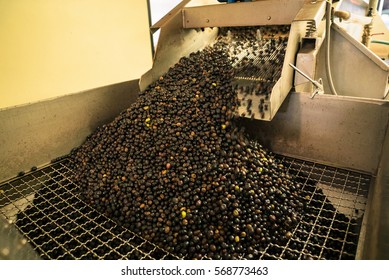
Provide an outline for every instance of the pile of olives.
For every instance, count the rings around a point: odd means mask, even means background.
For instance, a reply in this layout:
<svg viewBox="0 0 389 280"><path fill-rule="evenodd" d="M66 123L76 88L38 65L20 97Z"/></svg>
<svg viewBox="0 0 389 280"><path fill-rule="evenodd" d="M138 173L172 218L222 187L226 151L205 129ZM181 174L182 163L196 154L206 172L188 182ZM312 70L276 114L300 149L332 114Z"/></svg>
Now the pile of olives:
<svg viewBox="0 0 389 280"><path fill-rule="evenodd" d="M219 41L213 45L182 58L162 76L139 95L137 100L110 123L99 128L86 139L85 143L71 153L69 166L74 172L73 180L80 186L81 194L87 203L125 227L182 258L191 259L254 259L259 257L259 251L270 243L281 244L290 239L305 206L304 200L299 193L301 188L287 172L283 165L277 162L273 155L255 141L250 139L237 124L235 112L238 105L237 95L232 85L234 74L233 61L229 55L228 43Z"/></svg>

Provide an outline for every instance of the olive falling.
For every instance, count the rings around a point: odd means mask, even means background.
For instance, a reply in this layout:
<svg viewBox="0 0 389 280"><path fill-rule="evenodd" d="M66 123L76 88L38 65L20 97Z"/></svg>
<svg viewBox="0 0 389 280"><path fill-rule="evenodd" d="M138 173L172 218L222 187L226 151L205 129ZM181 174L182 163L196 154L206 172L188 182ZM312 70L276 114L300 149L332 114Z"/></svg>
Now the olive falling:
<svg viewBox="0 0 389 280"><path fill-rule="evenodd" d="M285 25L279 26L239 27L221 29L222 37L218 40L225 40L228 44L228 53L232 60L235 74L232 83L237 92L239 103L238 113L242 117L246 117L254 119L269 119L270 113L269 111L271 102L270 99L274 86L280 78L284 61L290 26Z"/></svg>
<svg viewBox="0 0 389 280"><path fill-rule="evenodd" d="M238 104L238 97L232 82L235 76L234 59L230 54L229 44L223 39L213 45L183 58L143 92L135 102L112 122L101 127L86 139L84 144L72 152L70 167L75 173L73 180L81 186L81 194L87 203L125 227L182 258L193 259L221 259L258 258L258 251L269 243L282 244L291 237L305 207L304 199L299 195L300 187L272 155L258 143L249 139L236 123L235 114ZM257 110L249 104L250 110Z"/></svg>

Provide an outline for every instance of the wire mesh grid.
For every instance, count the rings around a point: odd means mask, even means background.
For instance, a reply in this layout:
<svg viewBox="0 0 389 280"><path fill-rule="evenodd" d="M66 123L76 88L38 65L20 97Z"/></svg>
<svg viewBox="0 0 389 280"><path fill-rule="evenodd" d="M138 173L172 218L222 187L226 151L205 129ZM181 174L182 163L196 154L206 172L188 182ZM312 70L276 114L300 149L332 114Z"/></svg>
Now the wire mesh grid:
<svg viewBox="0 0 389 280"><path fill-rule="evenodd" d="M67 158L4 183L0 187L0 215L13 222L16 227L29 241L42 258L47 259L178 259L178 257L151 243L140 236L118 225L113 221L84 203L78 194L78 187L69 180L72 171L67 168ZM371 177L367 175L291 158L278 156L279 160L302 185L304 195L309 202L309 210L304 216L285 245L271 244L260 250L262 259L355 259L361 222L365 210Z"/></svg>
<svg viewBox="0 0 389 280"><path fill-rule="evenodd" d="M281 157L280 160L288 170L302 185L302 194L309 201L308 208L301 221L294 231L292 236L285 246L269 245L264 252L265 257L280 259L355 259L362 219L366 206L371 176L347 170L327 166L293 158Z"/></svg>
<svg viewBox="0 0 389 280"><path fill-rule="evenodd" d="M174 256L152 244L141 237L125 229L84 203L78 195L77 188L69 179L71 172L66 166L66 160L49 165L40 170L8 182L0 186L0 213L15 225L28 239L33 246L44 259L178 259Z"/></svg>
<svg viewBox="0 0 389 280"><path fill-rule="evenodd" d="M282 69L283 61L283 57L285 53L286 49L286 45L282 42L278 42L270 52L265 56L256 56L247 50L246 51L235 64L237 65L242 64L242 60L249 61L240 67L234 78L240 82L240 80L244 80L258 82L266 82L274 84L280 77ZM269 39L262 47L262 49L268 49L271 41Z"/></svg>

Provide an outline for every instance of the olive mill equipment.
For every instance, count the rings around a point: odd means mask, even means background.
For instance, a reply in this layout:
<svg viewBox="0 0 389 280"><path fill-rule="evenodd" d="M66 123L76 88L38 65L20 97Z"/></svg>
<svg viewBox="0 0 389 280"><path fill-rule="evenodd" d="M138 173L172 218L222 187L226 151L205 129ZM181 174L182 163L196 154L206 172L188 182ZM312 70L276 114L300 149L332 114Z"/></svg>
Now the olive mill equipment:
<svg viewBox="0 0 389 280"><path fill-rule="evenodd" d="M325 1L283 0L271 0L231 3L208 1L184 0L152 27L152 32L161 29L152 68L140 78L139 87L142 91L161 76L182 57L213 44L220 34L226 34L229 43L244 39L244 33L253 34L257 41L238 45L237 66L242 73L234 78L241 105L237 112L246 131L278 155L278 159L303 185L304 190L311 197L310 202L317 210L308 222L301 222L296 229L293 238L284 246L270 244L261 254L261 259L320 258L327 255L334 259L389 259L389 225L387 199L389 195L389 146L388 65L361 42L365 26L371 23L365 16L370 7L362 1L341 1L333 5ZM44 259L175 259L168 251L117 225L110 219L83 202L77 195L77 187L69 179L71 172L66 166L66 154L74 147L80 145L92 129L111 119L135 100L139 81L131 81L65 97L0 112L0 142L4 144L1 156L8 163L0 165L0 233L18 229L16 236L7 244L0 238L0 258L37 258L37 254ZM262 61L268 69L277 66L265 91L261 91ZM287 37L287 44L261 57L258 53L280 38ZM364 22L351 23L335 17L345 15L339 11L348 11ZM317 248L318 255L306 255L304 250L309 247ZM63 139L56 145L50 145L45 139ZM12 177L21 170L28 170L35 164L38 168ZM243 68L241 61L249 61L253 67ZM248 114L249 99L254 115ZM16 152L22 144L24 148L23 154ZM47 163L51 158L62 156L51 163ZM107 105L107 95L111 95L112 101ZM133 91L130 100L126 94ZM65 106L68 110L56 110ZM93 121L87 114L94 115ZM16 240L20 232L23 236ZM377 15L374 20L381 21ZM330 201L334 208L328 207ZM257 55L253 54L254 45Z"/></svg>
<svg viewBox="0 0 389 280"><path fill-rule="evenodd" d="M256 42L250 44L248 39L239 38L234 39L243 45L236 56L239 61L249 60L245 66L238 71L236 79L241 105L238 111L239 115L262 120L272 120L293 86L299 91L310 92L313 96L318 93L330 95L336 94L333 84L336 84L342 98L354 98L383 103L388 102L388 76L387 65L371 53L339 26L335 24L329 29L333 12L328 13L330 20L325 20L326 9L331 9L326 6L326 1L298 1L257 1L244 3L218 4L215 0L213 5L178 8L153 26L152 30L161 29L161 34L156 50L153 68L141 78L140 87L144 89L161 75L181 57L206 46L215 41L221 30L233 27L258 27L257 31ZM269 51L270 42L286 36L288 45L277 45ZM332 49L337 52L336 58L337 62L331 70L328 49ZM362 72L354 69L365 69L366 65L375 81L368 80ZM344 79L330 73L338 71L348 75L353 79ZM261 34L261 27L273 26L273 32ZM282 34L277 30L281 25L289 28L288 34ZM333 28L335 40L324 40ZM258 111L254 114L246 113L248 105ZM323 46L324 42L335 42L336 46ZM258 53L252 52L257 47ZM246 32L240 29L239 34ZM281 52L281 56L276 55Z"/></svg>

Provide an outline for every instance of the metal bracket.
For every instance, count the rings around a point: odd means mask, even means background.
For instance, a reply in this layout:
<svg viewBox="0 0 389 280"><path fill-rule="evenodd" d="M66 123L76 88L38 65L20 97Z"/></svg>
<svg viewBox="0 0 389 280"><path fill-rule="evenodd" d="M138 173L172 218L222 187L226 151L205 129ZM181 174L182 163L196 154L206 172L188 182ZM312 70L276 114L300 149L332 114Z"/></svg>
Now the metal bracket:
<svg viewBox="0 0 389 280"><path fill-rule="evenodd" d="M299 73L308 80L315 86L315 90L313 92L311 96L312 100L317 94L324 94L324 89L322 80L320 77L318 81L314 80L306 74L291 63L288 64L293 68L293 69Z"/></svg>

